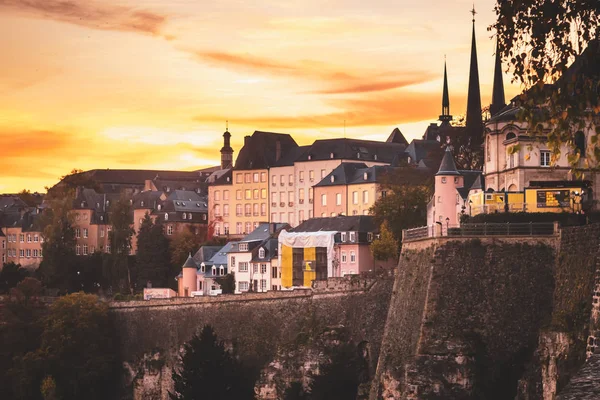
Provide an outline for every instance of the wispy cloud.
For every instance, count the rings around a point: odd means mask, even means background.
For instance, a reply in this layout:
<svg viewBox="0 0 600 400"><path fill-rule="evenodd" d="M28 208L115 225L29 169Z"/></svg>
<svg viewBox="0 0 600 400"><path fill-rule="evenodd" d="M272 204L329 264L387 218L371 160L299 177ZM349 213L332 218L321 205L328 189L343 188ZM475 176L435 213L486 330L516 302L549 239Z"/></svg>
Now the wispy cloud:
<svg viewBox="0 0 600 400"><path fill-rule="evenodd" d="M112 5L92 0L0 0L0 8L5 8L27 14L82 26L94 29L134 32L159 36L166 21L166 16L149 11L117 5ZM164 37L171 39L170 35Z"/></svg>
<svg viewBox="0 0 600 400"><path fill-rule="evenodd" d="M309 60L302 60L296 63L286 63L266 58L258 57L248 54L237 54L221 52L208 52L194 51L194 55L197 59L213 65L222 66L233 70L254 72L272 76L285 75L317 81L322 84L335 86L312 92L319 94L339 94L360 93L391 90L425 82L434 78L431 74L421 72L417 73L413 72L403 73L388 71L379 71L375 74L368 72L346 71L319 61ZM404 74L402 78L397 77Z"/></svg>

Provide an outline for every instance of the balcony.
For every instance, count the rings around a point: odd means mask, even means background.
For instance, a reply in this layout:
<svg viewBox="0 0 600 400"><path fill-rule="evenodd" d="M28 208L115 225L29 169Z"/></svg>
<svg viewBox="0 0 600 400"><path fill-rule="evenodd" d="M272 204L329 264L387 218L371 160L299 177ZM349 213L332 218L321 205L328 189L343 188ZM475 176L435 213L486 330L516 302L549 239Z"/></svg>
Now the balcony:
<svg viewBox="0 0 600 400"><path fill-rule="evenodd" d="M293 207L294 205L294 203L293 202L289 202L288 205L288 207Z"/></svg>
<svg viewBox="0 0 600 400"><path fill-rule="evenodd" d="M293 186L293 182L289 182L288 184L289 186Z"/></svg>
<svg viewBox="0 0 600 400"><path fill-rule="evenodd" d="M282 187L285 186L285 182L281 182L280 184Z"/></svg>
<svg viewBox="0 0 600 400"><path fill-rule="evenodd" d="M299 199L299 204L304 204L304 199Z"/></svg>
<svg viewBox="0 0 600 400"><path fill-rule="evenodd" d="M246 212L245 215L247 217L251 217L252 215L252 213L250 212Z"/></svg>
<svg viewBox="0 0 600 400"><path fill-rule="evenodd" d="M300 183L304 183L304 179L302 178L300 178L299 181Z"/></svg>
<svg viewBox="0 0 600 400"><path fill-rule="evenodd" d="M275 187L276 187L276 182L272 182L272 186Z"/></svg>
<svg viewBox="0 0 600 400"><path fill-rule="evenodd" d="M280 207L285 207L285 202L280 202Z"/></svg>
<svg viewBox="0 0 600 400"><path fill-rule="evenodd" d="M271 205L271 207L277 207L277 203L276 202L272 202Z"/></svg>
<svg viewBox="0 0 600 400"><path fill-rule="evenodd" d="M236 216L240 217L240 216L244 215L240 212L236 212Z"/></svg>
<svg viewBox="0 0 600 400"><path fill-rule="evenodd" d="M255 212L254 211L253 216L259 216L259 212Z"/></svg>
<svg viewBox="0 0 600 400"><path fill-rule="evenodd" d="M309 199L309 204L313 204L313 199Z"/></svg>

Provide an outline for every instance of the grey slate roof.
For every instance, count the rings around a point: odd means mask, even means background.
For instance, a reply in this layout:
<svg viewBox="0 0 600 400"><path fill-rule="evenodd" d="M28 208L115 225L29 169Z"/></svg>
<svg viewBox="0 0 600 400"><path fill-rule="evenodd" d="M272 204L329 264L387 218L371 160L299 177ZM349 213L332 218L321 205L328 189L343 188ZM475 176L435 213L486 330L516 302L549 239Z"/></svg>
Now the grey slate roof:
<svg viewBox="0 0 600 400"><path fill-rule="evenodd" d="M275 163L274 167L287 166L292 166L296 160L303 156L305 152L309 150L311 146L309 144L304 146L300 146L291 148L288 152L281 157L280 160Z"/></svg>
<svg viewBox="0 0 600 400"><path fill-rule="evenodd" d="M231 252L234 246L237 242L231 241L233 242L229 242L215 253L212 258L204 264L217 265L228 265L228 259L227 254Z"/></svg>
<svg viewBox="0 0 600 400"><path fill-rule="evenodd" d="M197 265L199 265L204 262L207 262L219 252L222 248L222 246L203 246L194 254L193 258Z"/></svg>
<svg viewBox="0 0 600 400"><path fill-rule="evenodd" d="M327 231L346 232L350 231L363 232L374 232L378 231L378 227L376 225L372 216L335 216L337 217L314 218L305 221L301 224L291 230L291 232L310 232Z"/></svg>
<svg viewBox="0 0 600 400"><path fill-rule="evenodd" d="M182 267L183 268L193 268L197 269L197 266L191 255L191 253Z"/></svg>
<svg viewBox="0 0 600 400"><path fill-rule="evenodd" d="M404 153L406 145L398 143L391 143L375 141L354 139L339 138L337 139L330 139L318 140L313 143L311 147L300 156L297 161L304 161L315 160L340 159L362 161L375 161L391 163L398 154Z"/></svg>
<svg viewBox="0 0 600 400"><path fill-rule="evenodd" d="M407 147L409 143L399 129L399 128L396 127L391 133L386 142L390 143L394 143L403 144Z"/></svg>
<svg viewBox="0 0 600 400"><path fill-rule="evenodd" d="M446 150L438 171L436 175L460 175L456 167L452 153L449 146L446 149Z"/></svg>
<svg viewBox="0 0 600 400"><path fill-rule="evenodd" d="M269 238L264 241L252 251L252 257L251 262L255 263L266 262L278 257L278 238ZM265 248L265 258L259 258L259 252L260 248Z"/></svg>
<svg viewBox="0 0 600 400"><path fill-rule="evenodd" d="M133 196L133 209L156 209L157 205L161 203L161 196L163 196L163 193L159 191L145 191L137 194Z"/></svg>
<svg viewBox="0 0 600 400"><path fill-rule="evenodd" d="M258 131L255 131L252 136L245 137L245 142L236 160L234 170L266 169L276 165L280 160L282 156L290 152L290 150L298 146L292 137L288 134ZM278 156L278 148L279 150L279 159Z"/></svg>

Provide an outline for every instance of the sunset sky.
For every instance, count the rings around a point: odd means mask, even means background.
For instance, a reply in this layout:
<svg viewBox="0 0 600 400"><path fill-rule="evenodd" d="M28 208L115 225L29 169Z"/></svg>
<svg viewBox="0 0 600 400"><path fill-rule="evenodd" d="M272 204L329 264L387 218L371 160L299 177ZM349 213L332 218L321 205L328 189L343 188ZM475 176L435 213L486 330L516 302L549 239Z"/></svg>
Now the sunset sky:
<svg viewBox="0 0 600 400"><path fill-rule="evenodd" d="M465 113L470 45L472 0L374 0L253 0L0 0L0 96L0 193L26 189L41 191L71 169L118 168L178 169L191 170L218 164L222 135L227 119L236 157L245 136L257 130L291 133L299 144L309 144L317 138L343 137L345 119L347 137L382 140L397 126L409 140L421 136L427 124L435 121L440 113L444 55L447 55L451 110L454 115ZM489 105L492 87L494 41L486 28L494 22L493 0L475 2L482 105ZM520 91L505 75L507 99Z"/></svg>

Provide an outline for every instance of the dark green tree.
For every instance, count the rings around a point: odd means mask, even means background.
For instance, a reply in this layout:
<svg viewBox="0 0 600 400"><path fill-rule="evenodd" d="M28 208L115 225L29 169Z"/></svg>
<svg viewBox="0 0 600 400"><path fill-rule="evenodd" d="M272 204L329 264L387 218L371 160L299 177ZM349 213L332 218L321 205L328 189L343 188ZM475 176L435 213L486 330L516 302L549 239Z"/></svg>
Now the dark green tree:
<svg viewBox="0 0 600 400"><path fill-rule="evenodd" d="M26 277L30 274L26 269L21 267L20 264L15 264L14 262L4 263L2 270L0 270L0 292L6 292L10 289L14 287Z"/></svg>
<svg viewBox="0 0 600 400"><path fill-rule="evenodd" d="M43 360L45 377L51 377L54 382L57 396L63 399L109 399L118 383L118 363L116 357L115 339L108 316L108 306L93 295L81 293L75 293L60 298L53 303L45 323L39 355ZM41 390L41 380L36 386L37 390Z"/></svg>
<svg viewBox="0 0 600 400"><path fill-rule="evenodd" d="M197 400L204 399L237 400L254 399L254 381L252 377L240 362L236 360L230 352L226 350L223 343L218 341L212 327L207 325L202 330L200 336L194 335L191 340L184 345L184 353L181 357L182 366L179 372L174 369L172 375L174 383L174 392L169 394L172 400Z"/></svg>
<svg viewBox="0 0 600 400"><path fill-rule="evenodd" d="M189 254L195 254L201 246L205 240L205 235L196 234L189 229L185 229L182 231L177 233L170 242L171 262L175 270L179 273L181 267L185 262Z"/></svg>
<svg viewBox="0 0 600 400"><path fill-rule="evenodd" d="M170 283L170 265L169 240L165 237L163 224L158 223L154 223L148 214L146 214L140 227L137 238L137 263L138 267L137 284L138 290L146 286L147 282L151 282L153 287L167 287Z"/></svg>
<svg viewBox="0 0 600 400"><path fill-rule="evenodd" d="M394 237L392 233L389 229L388 223L389 222L385 221L381 224L379 237L371 243L370 248L372 254L375 260L384 261L391 259L396 259L398 256L398 252L399 248L398 241Z"/></svg>
<svg viewBox="0 0 600 400"><path fill-rule="evenodd" d="M128 258L130 253L132 237L135 232L132 227L133 217L133 210L129 199L123 195L120 199L112 204L110 211L111 230L108 235L111 248L111 254L110 259L105 262L105 268L104 272L105 278L113 288L118 288L120 292L132 294L132 284L131 271Z"/></svg>
<svg viewBox="0 0 600 400"><path fill-rule="evenodd" d="M307 394L301 382L296 381L291 383L289 387L285 390L283 400L309 400L308 392Z"/></svg>
<svg viewBox="0 0 600 400"><path fill-rule="evenodd" d="M360 377L362 365L362 361L355 347L350 344L341 344L329 350L328 360L319 365L319 375L315 376L311 384L310 391L310 400L341 400L356 399L358 392L358 388L361 381Z"/></svg>
<svg viewBox="0 0 600 400"><path fill-rule="evenodd" d="M75 231L72 225L72 218L71 213L73 201L73 197L69 195L63 198L55 198L50 200L49 207L45 209L42 215L42 223L44 227L43 234L44 242L42 246L44 256L39 269L45 286L52 288L57 288L62 292L71 292L81 289L77 272L77 257L75 253Z"/></svg>
<svg viewBox="0 0 600 400"><path fill-rule="evenodd" d="M545 137L552 152L552 163L559 158L565 146L569 149L568 160L575 171L595 165L589 161L600 161L600 149L595 135L592 136L592 144L583 151L579 145L578 132L594 128L600 134L600 128L597 124L597 116L600 111L600 72L598 68L600 27L600 3L596 0L497 0L495 10L498 20L489 28L497 33L499 51L513 72L513 80L521 83L525 90L516 101L520 111L517 118L528 123L531 138L535 134ZM571 65L577 68L568 72ZM581 56L590 49L586 57Z"/></svg>
<svg viewBox="0 0 600 400"><path fill-rule="evenodd" d="M234 294L235 292L235 279L233 274L230 273L225 275L224 276L215 278L215 281L220 285L222 292L222 294Z"/></svg>
<svg viewBox="0 0 600 400"><path fill-rule="evenodd" d="M382 188L386 194L378 199L370 210L376 223L380 225L386 220L395 240L399 242L402 240L402 230L426 225L427 221L426 214L427 210L427 206L433 191L433 178L429 175L423 174L412 169L400 168L392 174L383 179Z"/></svg>

